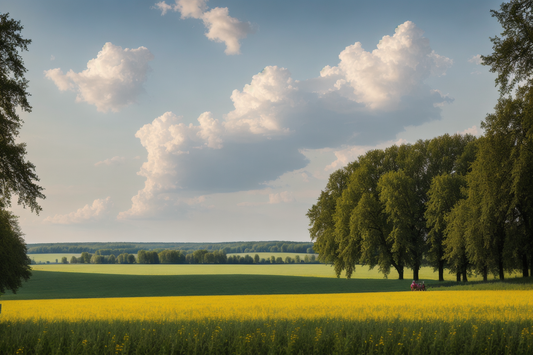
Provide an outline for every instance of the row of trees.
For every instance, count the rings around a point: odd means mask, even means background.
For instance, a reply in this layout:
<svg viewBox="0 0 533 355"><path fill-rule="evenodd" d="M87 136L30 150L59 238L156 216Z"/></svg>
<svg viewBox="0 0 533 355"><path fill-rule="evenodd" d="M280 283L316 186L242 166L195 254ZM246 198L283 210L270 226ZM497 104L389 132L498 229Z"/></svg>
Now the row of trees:
<svg viewBox="0 0 533 355"><path fill-rule="evenodd" d="M502 38L492 37L494 54L482 57L484 65L491 65L491 71L496 72L501 95L493 113L488 115L482 124L485 134L479 140L469 135L446 135L414 144L370 151L344 168L333 173L315 205L306 213L310 220L310 233L321 260L334 265L337 276L344 270L349 278L358 263L376 266L387 276L393 266L403 280L405 267L413 268L413 279L418 280L418 271L424 261L439 270L439 279L443 281L444 269L448 268L465 281L470 271L481 274L486 280L489 273L505 277L504 272L520 270L525 277L533 269L533 0L514 0L501 5L500 11L491 11L504 27Z"/></svg>
<svg viewBox="0 0 533 355"><path fill-rule="evenodd" d="M116 264L114 263L123 264L132 264L136 263L135 255L126 253L119 254L117 258L114 254L109 255L91 254L87 252L82 252L80 257L72 256L70 260L70 264L81 264L85 263L98 264ZM65 264L69 263L66 256L61 258L61 263Z"/></svg>
<svg viewBox="0 0 533 355"><path fill-rule="evenodd" d="M257 254L253 257L248 254L244 256L238 255L233 255L227 256L224 250L219 250L210 252L206 250L196 250L192 253L188 253L178 250L164 250L160 252L140 250L138 254L138 258L137 262L140 264L157 264L161 263L166 264L272 264L295 263L313 263L317 262L315 255L307 255L302 259L298 254L293 257L287 256L285 258L273 256L269 258L262 258Z"/></svg>
<svg viewBox="0 0 533 355"><path fill-rule="evenodd" d="M468 171L470 163L476 158L477 142L472 135L445 135L431 140L419 141L413 145L392 146L383 150L371 150L346 167L331 174L326 189L322 191L317 203L308 212L311 237L316 240L314 249L318 251L320 260L326 263L332 263L338 276L344 269L350 278L358 262L372 267L377 266L386 276L392 267L398 272L400 280L404 278L404 269L408 267L414 270L413 279L418 280L418 272L425 257L439 269L439 276L443 276L443 247L440 235L429 235L426 213L428 201L435 186L433 178L450 176L457 177L464 177Z"/></svg>
<svg viewBox="0 0 533 355"><path fill-rule="evenodd" d="M81 253L80 257L72 256L70 260L71 264L85 263L98 264L132 264L136 263L141 264L272 264L315 263L317 262L315 255L306 255L302 259L298 254L293 257L287 256L285 258L273 256L269 258L260 258L258 254L253 257L249 255L242 256L238 255L231 255L228 257L223 250L211 252L204 250L197 250L188 254L186 252L178 250L164 250L160 252L152 251L140 250L136 260L135 255L126 253L121 254L116 257L112 253L111 255L91 254L87 252ZM70 263L65 255L60 262L64 264Z"/></svg>
<svg viewBox="0 0 533 355"><path fill-rule="evenodd" d="M169 249L186 251L191 253L196 250L206 250L210 251L223 250L226 254L237 253L276 252L313 253L313 243L305 242L295 242L271 241L269 242L239 242L217 243L61 243L39 244L31 245L28 249L28 253L80 253L84 252L95 253L101 255L118 255L124 253L136 254L141 250L150 250L161 251Z"/></svg>

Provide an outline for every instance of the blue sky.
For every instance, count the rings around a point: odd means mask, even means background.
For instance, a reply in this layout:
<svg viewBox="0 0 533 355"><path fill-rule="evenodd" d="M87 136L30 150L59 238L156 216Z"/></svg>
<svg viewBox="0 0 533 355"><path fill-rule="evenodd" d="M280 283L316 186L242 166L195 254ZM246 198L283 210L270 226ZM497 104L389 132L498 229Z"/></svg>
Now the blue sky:
<svg viewBox="0 0 533 355"><path fill-rule="evenodd" d="M460 132L482 134L479 123L492 111L498 96L493 75L475 56L492 53L489 38L502 32L489 10L500 8L498 1L289 1L188 0L170 1L54 1L23 0L2 4L2 10L24 25L23 36L33 41L24 56L33 112L20 114L25 122L19 138L28 145L28 159L35 164L46 195L40 216L14 205L27 243L75 241L174 241L309 240L307 212L326 185L328 175L367 150Z"/></svg>

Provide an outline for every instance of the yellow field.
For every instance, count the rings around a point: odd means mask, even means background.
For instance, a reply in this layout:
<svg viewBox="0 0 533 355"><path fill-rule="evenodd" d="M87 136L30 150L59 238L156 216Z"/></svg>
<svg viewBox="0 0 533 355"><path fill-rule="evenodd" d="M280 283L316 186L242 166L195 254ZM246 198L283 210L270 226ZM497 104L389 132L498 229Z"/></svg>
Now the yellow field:
<svg viewBox="0 0 533 355"><path fill-rule="evenodd" d="M533 319L533 291L443 291L441 292L412 292L348 294L229 296L160 297L47 300L3 301L0 322L11 321L44 320L48 321L63 320L72 322L84 320L168 321L217 319L224 320L283 320L328 318L359 321L370 320L425 320L449 322L469 320L492 321L517 321Z"/></svg>

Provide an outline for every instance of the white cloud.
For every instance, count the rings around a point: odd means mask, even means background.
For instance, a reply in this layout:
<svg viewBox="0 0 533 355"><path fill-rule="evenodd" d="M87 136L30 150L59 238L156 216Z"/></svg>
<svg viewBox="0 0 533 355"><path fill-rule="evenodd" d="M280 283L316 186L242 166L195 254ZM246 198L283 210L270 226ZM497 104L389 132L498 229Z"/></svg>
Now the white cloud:
<svg viewBox="0 0 533 355"><path fill-rule="evenodd" d="M86 223L94 221L103 219L109 215L109 209L112 204L111 198L107 197L106 199L95 199L91 206L88 204L74 212L67 214L63 215L57 214L54 217L50 216L43 221L55 224L77 224Z"/></svg>
<svg viewBox="0 0 533 355"><path fill-rule="evenodd" d="M217 7L209 10L206 4L206 0L175 0L175 5L170 5L163 1L156 3L153 8L160 9L162 17L169 11L180 11L182 19L190 18L201 19L207 31L205 35L209 39L216 42L225 43L226 47L225 53L228 55L240 54L240 44L239 40L243 39L253 31L249 22L242 22L230 16L228 8L223 8Z"/></svg>
<svg viewBox="0 0 533 355"><path fill-rule="evenodd" d="M100 166L104 165L109 166L115 166L122 165L126 160L126 158L124 157L117 156L101 161L100 161L94 164L96 166Z"/></svg>
<svg viewBox="0 0 533 355"><path fill-rule="evenodd" d="M250 132L254 134L275 134L286 133L289 131L280 126L280 113L285 110L288 106L293 106L295 100L294 93L299 90L294 86L294 80L290 77L290 73L287 69L274 66L264 68L261 73L254 75L250 84L246 84L242 91L234 90L231 96L235 109L227 114L225 125L229 130L238 131Z"/></svg>
<svg viewBox="0 0 533 355"><path fill-rule="evenodd" d="M157 3L151 8L162 10L161 16L163 16L169 11L173 10L173 6L166 4L166 2L162 1Z"/></svg>
<svg viewBox="0 0 533 355"><path fill-rule="evenodd" d="M396 28L395 34L391 36L384 36L374 51L368 52L363 49L360 41L348 47L339 54L340 64L334 67L326 66L320 73L323 78L332 78L336 80L334 86L331 90L338 90L349 99L362 103L371 108L390 107L396 108L402 97L416 92L425 79L432 75L444 75L446 71L452 64L452 60L437 54L431 50L428 39L423 36L423 31L416 27L414 23L407 21Z"/></svg>
<svg viewBox="0 0 533 355"><path fill-rule="evenodd" d="M181 18L184 19L190 17L197 19L201 19L204 13L208 8L206 4L206 0L175 0L174 11L179 11L181 14Z"/></svg>
<svg viewBox="0 0 533 355"><path fill-rule="evenodd" d="M64 74L60 68L52 69L45 71L45 76L53 81L61 91L70 90L77 92L76 102L85 102L95 105L98 111L105 112L110 110L116 112L123 107L136 102L137 98L143 91L143 85L146 81L149 68L148 62L154 58L151 52L146 47L140 47L136 49L124 49L107 42L95 58L88 61L86 70L78 73L71 70Z"/></svg>
<svg viewBox="0 0 533 355"><path fill-rule="evenodd" d="M295 200L293 195L291 192L287 191L282 191L284 192L269 194L269 204L288 203L292 202Z"/></svg>
<svg viewBox="0 0 533 355"><path fill-rule="evenodd" d="M55 60L55 56L53 55L51 55L50 59L51 61Z"/></svg>
<svg viewBox="0 0 533 355"><path fill-rule="evenodd" d="M477 136L481 133L480 132L477 126L475 125L471 127L460 132L456 132L462 135L468 134L472 135Z"/></svg>
<svg viewBox="0 0 533 355"><path fill-rule="evenodd" d="M477 65L480 65L482 62L481 56L482 55L478 54L476 55L475 55L471 58L468 60L468 62L473 63Z"/></svg>
<svg viewBox="0 0 533 355"><path fill-rule="evenodd" d="M424 81L432 75L443 75L451 63L449 59L434 53L419 29L409 21L398 27L394 36L385 36L375 51L367 52L357 43L341 51L339 65L325 67L318 77L303 81L293 80L288 69L272 66L267 67L240 90L234 90L230 96L235 108L219 119L207 111L198 117L198 125L185 125L173 112L167 112L141 128L136 134L147 151L147 159L138 174L146 178L145 185L132 199L132 208L121 213L119 218L145 218L169 207L185 204L183 199L208 194L264 189L266 182L273 181L285 173L304 168L309 161L304 152L310 150L329 149L337 158L327 169L339 168L380 141L389 144L404 127L417 125L440 118L442 104L453 100L428 86ZM289 196L278 193L269 197L269 201L282 201ZM305 181L316 173L302 176Z"/></svg>

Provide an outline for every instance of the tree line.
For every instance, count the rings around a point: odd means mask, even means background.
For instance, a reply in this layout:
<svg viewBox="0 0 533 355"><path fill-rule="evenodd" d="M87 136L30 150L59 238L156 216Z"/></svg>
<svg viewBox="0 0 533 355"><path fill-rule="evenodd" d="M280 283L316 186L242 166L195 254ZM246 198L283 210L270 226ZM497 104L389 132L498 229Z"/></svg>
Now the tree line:
<svg viewBox="0 0 533 355"><path fill-rule="evenodd" d="M215 243L51 243L31 244L28 248L28 254L41 253L80 253L84 252L95 253L102 255L118 255L124 253L135 254L142 250L156 250L160 251L170 249L187 251L202 250L214 251L223 249L226 254L239 253L273 252L305 253L314 254L313 243L309 242L269 241L262 242L237 242Z"/></svg>
<svg viewBox="0 0 533 355"><path fill-rule="evenodd" d="M469 135L446 135L409 144L370 151L331 175L325 189L307 213L310 223L309 231L320 260L333 264L338 277L343 270L350 278L358 263L377 268L387 276L393 267L403 280L405 267L413 269L413 279L418 280L418 273L422 263L427 263L439 271L439 280L443 280L444 268L455 272L457 280L467 281L467 275L472 272L482 275L485 281L490 273L505 279L505 272L520 271L526 278L533 270L533 2L529 0L513 0L492 11L504 29L500 37L492 38L494 54L482 57L483 64L491 67L490 71L497 73L496 83L500 90L500 97L492 113L488 114L481 125L485 134L477 139Z"/></svg>
<svg viewBox="0 0 533 355"><path fill-rule="evenodd" d="M93 254L83 251L79 257L71 256L70 262L66 256L61 258L61 263L66 264L149 264L283 264L306 263L317 263L316 255L305 255L303 258L298 255L284 257L277 257L273 255L269 258L261 258L257 253L253 257L248 254L244 256L238 255L233 255L227 256L224 250L216 250L211 252L207 250L197 250L190 252L179 250L169 250L155 251L141 250L137 253L137 257L133 254L123 253L118 255L97 253Z"/></svg>

